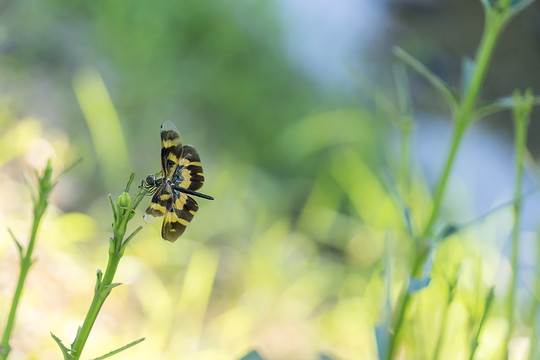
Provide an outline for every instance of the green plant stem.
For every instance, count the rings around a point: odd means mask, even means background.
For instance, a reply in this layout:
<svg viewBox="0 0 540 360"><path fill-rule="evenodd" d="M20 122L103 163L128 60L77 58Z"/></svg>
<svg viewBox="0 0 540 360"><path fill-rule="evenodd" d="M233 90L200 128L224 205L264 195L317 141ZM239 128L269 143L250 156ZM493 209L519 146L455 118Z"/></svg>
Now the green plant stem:
<svg viewBox="0 0 540 360"><path fill-rule="evenodd" d="M38 177L38 199L34 198L33 223L29 241L25 254L22 247L12 234L11 234L19 249L20 261L20 270L18 279L7 320L6 326L2 338L0 346L0 359L6 360L11 350L9 343L15 323L17 309L22 295L25 282L30 269L35 260L32 257L40 224L48 204L48 197L55 184L50 184L52 169L50 160L45 169L42 177Z"/></svg>
<svg viewBox="0 0 540 360"><path fill-rule="evenodd" d="M424 237L426 238L432 235L433 226L438 218L444 195L446 191L448 180L454 164L456 154L468 125L472 122L476 103L478 98L479 92L485 78L496 43L502 30L510 19L510 12L497 12L492 10L486 12L486 22L481 42L477 53L475 67L469 85L466 89L464 96L457 113L455 117L455 126L450 147L442 174L437 183L432 210L429 217L423 232Z"/></svg>
<svg viewBox="0 0 540 360"><path fill-rule="evenodd" d="M466 129L466 123L457 123L452 136L452 140L443 171L435 191L433 207L428 221L423 233L423 238L425 239L431 236L432 229L438 217L449 178L449 176L452 170L457 151L462 139L462 137Z"/></svg>
<svg viewBox="0 0 540 360"><path fill-rule="evenodd" d="M539 302L540 286L540 272L537 265L534 290L533 295L533 301L531 305L530 315L529 317L532 322L532 327L531 342L529 352L529 359L538 359L538 337L539 333L537 317L538 315ZM540 235L537 231L537 259L540 259Z"/></svg>
<svg viewBox="0 0 540 360"><path fill-rule="evenodd" d="M95 291L93 299L82 326L79 331L76 339L72 346L74 359L79 359L83 349L101 308L110 292L112 282L122 256L120 253L115 252L109 256L107 267L102 281ZM110 242L110 247L114 246L113 241Z"/></svg>
<svg viewBox="0 0 540 360"><path fill-rule="evenodd" d="M517 280L520 240L521 211L522 205L522 197L521 197L524 166L524 162L529 115L531 108L520 96L516 94L516 106L514 110L515 137L514 148L516 158L515 163L515 176L513 214L514 222L512 237L512 245L511 262L512 274L509 292L506 305L506 311L508 323L508 331L506 335L506 340L504 345L506 354L508 348L508 344L514 328L515 306L515 296Z"/></svg>
<svg viewBox="0 0 540 360"><path fill-rule="evenodd" d="M82 326L79 330L71 348L73 359L78 360L80 357L93 326L104 303L113 288L119 284L112 283L127 244L131 239L142 227L138 228L124 240L128 222L131 218L133 212L144 196L145 191L140 187L134 198L125 209L117 205L116 210L112 202L114 218L113 229L113 235L109 245L109 254L107 266L105 273L101 279L101 273L98 269L97 283L92 301Z"/></svg>
<svg viewBox="0 0 540 360"><path fill-rule="evenodd" d="M387 360L393 359L394 355L397 350L397 346L405 315L410 299L411 298L406 288L402 294L402 298L398 302L398 308L396 312L396 316L392 327L389 345L389 348L387 354Z"/></svg>
<svg viewBox="0 0 540 360"><path fill-rule="evenodd" d="M397 350L399 337L402 329L407 309L411 299L411 293L408 288L408 283L406 286L401 293L400 299L398 301L397 306L392 324L391 334L389 344L389 349L387 353L387 360L392 360ZM413 264L413 269L417 269L416 271L421 268L423 263L422 256L417 256Z"/></svg>
<svg viewBox="0 0 540 360"><path fill-rule="evenodd" d="M484 30L476 58L475 67L459 107L455 115L455 125L450 146L443 170L436 184L433 206L421 236L417 245L415 259L412 265L412 275L417 277L420 273L429 253L429 239L432 235L433 228L438 218L450 175L455 161L456 155L464 134L474 117L474 110L496 43L502 30L514 14L510 9L501 11L486 8L486 20ZM398 303L394 319L387 359L392 359L397 349L399 336L412 295L409 290L405 287Z"/></svg>
<svg viewBox="0 0 540 360"><path fill-rule="evenodd" d="M402 133L401 152L401 161L402 165L400 171L401 175L400 177L403 183L403 190L408 202L410 199L411 173L410 161L411 155L411 125L407 123L403 125Z"/></svg>
<svg viewBox="0 0 540 360"><path fill-rule="evenodd" d="M431 359L435 360L439 359L440 353L444 339L445 338L448 319L449 309L454 299L456 286L457 286L458 276L457 273L453 282L449 284L447 301L443 309L442 320L439 334L435 348L433 358Z"/></svg>
<svg viewBox="0 0 540 360"><path fill-rule="evenodd" d="M21 259L19 276L16 288L12 301L5 330L3 334L1 346L3 351L0 354L0 359L7 359L10 349L9 342L15 322L17 308L22 295L24 284L31 266L33 263L32 256L36 237L43 214L37 214L38 217L35 216L28 248L23 258Z"/></svg>
<svg viewBox="0 0 540 360"><path fill-rule="evenodd" d="M538 313L540 297L540 268L537 261L536 269L535 284L533 295L533 300L531 306L530 314L529 318L530 318L532 322L532 326L531 343L529 353L529 359L537 359L538 345L538 337L539 333L537 317ZM540 232L537 231L537 259L540 259Z"/></svg>
<svg viewBox="0 0 540 360"><path fill-rule="evenodd" d="M484 325L486 320L494 298L494 287L491 287L486 297L484 309L483 313L481 318L476 332L471 344L471 350L469 360L473 360L479 343L479 338Z"/></svg>
<svg viewBox="0 0 540 360"><path fill-rule="evenodd" d="M409 86L406 69L404 64L394 65L393 70L394 79L396 86L396 91L399 115L398 127L400 132L401 143L400 150L401 157L400 162L400 176L401 190L407 204L410 202L411 172L411 166L412 140L411 140L414 123L414 119L411 115L411 104L410 93L408 92Z"/></svg>

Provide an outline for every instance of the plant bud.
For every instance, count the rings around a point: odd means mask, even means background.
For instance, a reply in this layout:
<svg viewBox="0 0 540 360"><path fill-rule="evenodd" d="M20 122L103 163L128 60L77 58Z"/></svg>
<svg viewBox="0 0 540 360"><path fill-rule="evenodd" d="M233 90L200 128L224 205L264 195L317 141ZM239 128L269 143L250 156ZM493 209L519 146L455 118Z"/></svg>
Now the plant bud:
<svg viewBox="0 0 540 360"><path fill-rule="evenodd" d="M125 209L129 206L131 199L129 193L125 192L124 192L119 196L118 203L119 207Z"/></svg>

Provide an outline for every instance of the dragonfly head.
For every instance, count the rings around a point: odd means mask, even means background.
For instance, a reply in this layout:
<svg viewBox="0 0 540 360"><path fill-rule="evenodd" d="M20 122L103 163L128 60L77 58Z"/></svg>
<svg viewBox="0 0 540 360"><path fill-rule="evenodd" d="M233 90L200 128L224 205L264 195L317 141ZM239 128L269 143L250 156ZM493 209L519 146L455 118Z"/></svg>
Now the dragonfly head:
<svg viewBox="0 0 540 360"><path fill-rule="evenodd" d="M146 184L149 186L154 186L156 183L155 176L152 174L151 174L146 177Z"/></svg>

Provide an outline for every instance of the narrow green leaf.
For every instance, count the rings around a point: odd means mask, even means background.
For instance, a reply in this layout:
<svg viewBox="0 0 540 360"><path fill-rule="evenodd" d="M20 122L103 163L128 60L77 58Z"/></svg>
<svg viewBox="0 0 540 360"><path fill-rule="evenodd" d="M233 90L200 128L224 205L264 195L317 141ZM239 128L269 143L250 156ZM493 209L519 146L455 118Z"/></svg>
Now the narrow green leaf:
<svg viewBox="0 0 540 360"><path fill-rule="evenodd" d="M378 359L384 359L388 357L388 354L392 331L391 327L392 315L392 265L390 251L390 241L388 232L386 232L384 239L384 252L383 256L384 270L383 278L385 279L384 304L382 310L382 316L379 322L374 329L378 355Z"/></svg>
<svg viewBox="0 0 540 360"><path fill-rule="evenodd" d="M71 345L71 349L75 348L74 347L75 342L76 344L77 338L78 338L81 331L81 327L80 325L77 329L77 332L73 342Z"/></svg>
<svg viewBox="0 0 540 360"><path fill-rule="evenodd" d="M33 204L37 203L36 202L36 195L34 189L34 185L33 187L32 182L27 172L23 171L23 177L28 188Z"/></svg>
<svg viewBox="0 0 540 360"><path fill-rule="evenodd" d="M83 161L83 158L81 157L75 161L70 165L67 167L57 176L56 180L57 180L61 177L65 175L66 173L70 171L78 165Z"/></svg>
<svg viewBox="0 0 540 360"><path fill-rule="evenodd" d="M103 275L102 271L99 269L98 269L96 274L97 280L96 278L95 292L97 292L98 291L100 286L101 286Z"/></svg>
<svg viewBox="0 0 540 360"><path fill-rule="evenodd" d="M117 213L115 204L111 195L112 194L108 194L108 196L112 211L114 220L115 224L117 220Z"/></svg>
<svg viewBox="0 0 540 360"><path fill-rule="evenodd" d="M18 241L10 228L7 229L10 235L14 242L17 247L19 254L21 260L24 256L23 252L23 248L19 241Z"/></svg>
<svg viewBox="0 0 540 360"><path fill-rule="evenodd" d="M82 162L82 158L79 158L79 159L63 170L55 179L50 186L50 189L53 189L58 183L60 178L65 175L65 174L71 170L77 165Z"/></svg>
<svg viewBox="0 0 540 360"><path fill-rule="evenodd" d="M126 145L125 136L118 115L104 81L100 73L95 68L83 68L76 72L73 77L73 89L85 119L87 123L97 158L100 164L101 171L100 172L108 188L113 188L115 185L115 178L110 175L121 173L127 173L129 168L129 156ZM114 141L102 141L103 136L106 132Z"/></svg>
<svg viewBox="0 0 540 360"><path fill-rule="evenodd" d="M536 192L540 189L540 185L537 185L523 192L520 197L515 197L512 199L499 205L494 207L483 214L467 222L460 224L449 224L445 226L435 238L436 241L440 241L463 230L481 222L491 215L512 205L517 201L525 198Z"/></svg>
<svg viewBox="0 0 540 360"><path fill-rule="evenodd" d="M491 287L488 292L486 296L484 310L481 318L475 335L472 341L471 340L471 345L470 360L473 359L479 343L478 341L482 330L486 320L494 298L494 287Z"/></svg>
<svg viewBox="0 0 540 360"><path fill-rule="evenodd" d="M395 56L402 60L404 63L408 65L420 74L425 77L428 82L430 82L433 87L438 90L443 97L446 101L453 112L457 111L458 105L458 96L456 92L445 82L436 75L418 60L399 47L395 47L393 52Z"/></svg>
<svg viewBox="0 0 540 360"><path fill-rule="evenodd" d="M53 339L57 344L60 348L62 352L64 359L65 360L72 360L74 359L74 355L71 354L72 350L68 349L65 345L64 346L61 340L51 332L52 333L50 333Z"/></svg>
<svg viewBox="0 0 540 360"><path fill-rule="evenodd" d="M473 116L474 119L482 118L492 114L511 109L515 106L515 101L514 97L510 96L509 97L505 97L497 99L488 103L477 108Z"/></svg>
<svg viewBox="0 0 540 360"><path fill-rule="evenodd" d="M398 107L399 111L402 116L410 116L411 112L411 99L410 88L407 73L405 66L401 63L400 63L393 66L393 76L395 84L397 100L398 100Z"/></svg>
<svg viewBox="0 0 540 360"><path fill-rule="evenodd" d="M104 355L94 359L92 360L102 360L121 352L145 340L145 338L141 338L141 339L136 340L120 348L110 352Z"/></svg>
<svg viewBox="0 0 540 360"><path fill-rule="evenodd" d="M132 172L128 181L125 188L125 192L129 192L130 187L135 177L135 173Z"/></svg>
<svg viewBox="0 0 540 360"><path fill-rule="evenodd" d="M127 246L129 243L138 232L142 230L142 228L144 227L140 226L132 232L124 241L122 245L121 251L124 251Z"/></svg>
<svg viewBox="0 0 540 360"><path fill-rule="evenodd" d="M122 285L122 283L114 283L107 285L103 287L103 289L108 291L109 292L114 288L118 286Z"/></svg>
<svg viewBox="0 0 540 360"><path fill-rule="evenodd" d="M384 186L387 191L387 193L391 195L390 197L395 206L396 210L401 214L402 214L404 223L407 229L408 233L411 238L415 237L416 231L411 220L410 211L408 206L402 196L396 184L396 182L391 172L389 171L382 171L381 173L381 177Z"/></svg>

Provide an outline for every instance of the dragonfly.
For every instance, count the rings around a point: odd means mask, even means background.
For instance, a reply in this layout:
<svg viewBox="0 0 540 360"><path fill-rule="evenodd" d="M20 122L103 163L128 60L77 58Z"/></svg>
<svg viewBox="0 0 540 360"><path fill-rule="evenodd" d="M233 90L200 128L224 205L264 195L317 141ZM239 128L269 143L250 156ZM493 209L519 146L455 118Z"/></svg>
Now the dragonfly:
<svg viewBox="0 0 540 360"><path fill-rule="evenodd" d="M198 204L191 196L195 196L214 201L213 197L196 191L202 187L204 180L203 171L199 154L192 145L183 145L179 132L171 121L166 121L161 126L161 170L157 175L149 174L143 182L149 193L153 195L150 203L144 214L145 221L150 222L154 218L164 216L162 225L161 234L163 239L172 242L176 241L184 232L187 226L191 221L198 209Z"/></svg>

